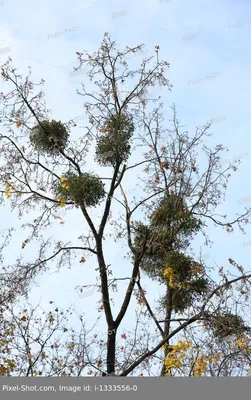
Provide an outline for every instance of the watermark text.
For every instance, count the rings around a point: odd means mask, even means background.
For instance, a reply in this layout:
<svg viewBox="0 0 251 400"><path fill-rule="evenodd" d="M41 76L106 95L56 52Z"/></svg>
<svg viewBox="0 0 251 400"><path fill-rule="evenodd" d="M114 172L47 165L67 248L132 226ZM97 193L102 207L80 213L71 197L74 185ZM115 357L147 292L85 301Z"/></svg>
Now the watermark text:
<svg viewBox="0 0 251 400"><path fill-rule="evenodd" d="M62 32L58 32L54 34L48 34L47 37L48 39L52 39L60 36L61 35L65 35L63 34L68 33L76 31L78 29L79 29L80 26L74 26L74 27L67 29L67 28Z"/></svg>

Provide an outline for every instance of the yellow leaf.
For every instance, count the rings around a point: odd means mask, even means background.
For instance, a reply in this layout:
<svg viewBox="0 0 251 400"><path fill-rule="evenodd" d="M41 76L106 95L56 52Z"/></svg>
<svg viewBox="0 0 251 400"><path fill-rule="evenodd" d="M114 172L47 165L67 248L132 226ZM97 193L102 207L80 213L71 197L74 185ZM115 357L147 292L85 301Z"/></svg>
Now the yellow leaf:
<svg viewBox="0 0 251 400"><path fill-rule="evenodd" d="M58 199L59 203L58 205L62 207L64 207L66 203L66 200L63 199L57 196L56 199L57 201Z"/></svg>
<svg viewBox="0 0 251 400"><path fill-rule="evenodd" d="M173 273L173 269L169 267L166 267L163 273L165 279L166 277L169 281L169 285L172 289L174 287L175 277L176 277L174 271Z"/></svg>
<svg viewBox="0 0 251 400"><path fill-rule="evenodd" d="M61 184L62 182L61 186L67 190L69 190L69 182L67 178L63 177L61 179L60 177Z"/></svg>
<svg viewBox="0 0 251 400"><path fill-rule="evenodd" d="M79 262L82 263L86 262L86 259L83 257L82 256Z"/></svg>
<svg viewBox="0 0 251 400"><path fill-rule="evenodd" d="M12 192L10 190L11 187L10 184L7 183L5 189L5 193L7 197L7 198L11 198L12 196Z"/></svg>
<svg viewBox="0 0 251 400"><path fill-rule="evenodd" d="M62 221L60 223L61 225L65 225L63 224L66 222Z"/></svg>
<svg viewBox="0 0 251 400"><path fill-rule="evenodd" d="M18 129L21 125L21 121L19 121L21 120L17 121L16 126Z"/></svg>

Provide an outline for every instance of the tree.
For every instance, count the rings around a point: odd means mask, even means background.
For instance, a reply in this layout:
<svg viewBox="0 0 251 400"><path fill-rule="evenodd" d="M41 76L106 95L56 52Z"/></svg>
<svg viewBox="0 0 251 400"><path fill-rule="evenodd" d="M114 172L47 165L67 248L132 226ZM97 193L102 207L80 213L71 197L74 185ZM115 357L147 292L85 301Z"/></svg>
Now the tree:
<svg viewBox="0 0 251 400"><path fill-rule="evenodd" d="M85 263L89 255L95 255L99 273L99 287L102 294L102 304L99 310L104 312L107 328L106 356L99 373L126 376L137 371L138 366L146 368L164 347L164 356L161 360L163 376L172 369L181 368L181 360L170 364L169 359L181 350L187 351L189 345L181 342L175 347L169 341L180 333L185 334L191 324L205 322L205 332L212 327L219 331L219 325L232 313L227 310L223 316L219 313L220 303L228 300L227 292L238 282L239 294L249 295L249 274L231 259L232 265L238 269L238 276L232 279L230 273L226 283L224 273L220 270L223 281L215 282L208 276L206 266L188 254L189 244L197 233L203 232L208 243L205 229L208 221L231 232L236 224L243 231L243 226L249 221L250 209L231 221L225 216L215 216L214 211L222 199L230 176L229 170L236 170L236 165L231 165L222 171L220 164L220 154L225 148L219 144L212 150L202 143L209 134L210 124L198 128L191 138L186 131L182 133L174 106L173 111L172 129L163 129L163 105L159 98L153 98L156 83L170 90L172 86L164 75L170 64L159 59L159 46L155 46L155 56L142 59L139 69L129 69L128 58L143 51L143 45L119 51L106 33L98 51L91 55L86 52L77 52L79 67L89 67L88 75L92 86L88 92L84 83L78 93L86 99L84 106L89 123L79 143L69 140L74 121L64 122L51 120L45 104L43 91L36 93L36 87L45 83L35 84L30 80L31 73L23 80L9 60L1 67L3 80L13 88L8 94L1 93L2 109L0 113L1 122L6 132L0 134L0 152L3 162L0 168L1 202L8 198L12 208L18 211L20 218L25 210L37 212L36 218L22 227L30 229L30 235L22 241L22 249L36 239L40 246L36 261L18 259L16 264L10 267L25 287L30 286L35 276L47 270L50 262L57 262L60 268L71 263L74 257L80 257L80 262ZM159 336L153 338L153 349L149 349L149 342L140 336L131 341L131 350L123 355L116 348L116 336L132 301L133 294L144 304L158 331ZM59 218L61 207L67 210L77 209L85 222L85 232L73 242L54 241L43 237L43 230ZM104 241L109 224L113 224L115 232L114 243L126 243L128 250L128 270L123 278L113 277L114 273L106 261ZM147 294L141 284L140 269L165 286L165 295L160 304L165 315L161 323L147 300ZM126 279L129 271L129 283L117 316L112 311L111 290L117 290L120 279ZM131 173L135 174L137 170L139 174L138 181L144 184L137 189L137 198L129 199L124 183ZM105 176L86 170L85 159L88 151L94 151L96 163ZM196 150L204 154L207 166L201 173L197 160ZM93 219L90 211L93 207L102 214L98 222ZM120 207L120 214L113 220L112 211L115 204ZM239 323L234 333L243 331L244 322L237 318ZM125 83L132 88L125 94L123 88ZM177 316L181 312L187 313L183 319ZM133 155L137 155L137 161L133 162ZM237 321L232 318L230 325Z"/></svg>
<svg viewBox="0 0 251 400"><path fill-rule="evenodd" d="M9 246L11 237L13 230L13 228L7 230L3 230L2 235L4 239L0 246L0 307L4 308L8 305L12 304L20 296L26 296L28 288L27 283L24 276L20 274L20 271L16 271L16 269L9 266L5 265L3 253L5 248Z"/></svg>

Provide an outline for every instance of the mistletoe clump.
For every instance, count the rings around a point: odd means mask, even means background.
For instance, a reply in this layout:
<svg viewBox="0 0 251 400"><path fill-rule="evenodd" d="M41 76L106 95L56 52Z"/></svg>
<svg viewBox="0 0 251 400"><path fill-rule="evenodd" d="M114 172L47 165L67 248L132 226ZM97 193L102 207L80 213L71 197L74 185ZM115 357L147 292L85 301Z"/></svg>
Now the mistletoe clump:
<svg viewBox="0 0 251 400"><path fill-rule="evenodd" d="M244 325L244 321L243 320L240 316L226 312L226 313L219 314L218 316L211 321L211 325L213 329L215 337L221 340L231 335L237 335L237 336L245 332L246 328Z"/></svg>
<svg viewBox="0 0 251 400"><path fill-rule="evenodd" d="M172 194L165 195L154 212L151 217L151 225L159 228L168 227L174 232L178 231L177 233L181 232L184 237L190 235L195 232L199 231L202 225L202 221L192 216L187 207L183 198L174 193L170 193Z"/></svg>
<svg viewBox="0 0 251 400"><path fill-rule="evenodd" d="M171 291L171 299L172 309L176 312L182 312L193 305L195 301L200 299L203 294L207 292L208 286L208 280L202 277L187 283L183 285L180 282L175 288L171 288L170 293Z"/></svg>
<svg viewBox="0 0 251 400"><path fill-rule="evenodd" d="M169 288L172 308L175 312L179 312L183 311L192 305L197 300L206 293L209 288L209 282L207 278L205 278L205 270L203 265L193 261L191 257L187 256L180 252L176 251L172 251L167 256L161 272L161 282L165 281ZM166 302L164 298L162 302Z"/></svg>
<svg viewBox="0 0 251 400"><path fill-rule="evenodd" d="M151 223L147 226L141 222L136 222L135 227L134 245L137 252L143 254L142 258L141 269L151 278L167 286L171 301L173 310L177 311L182 311L193 304L195 300L200 298L208 289L209 283L205 276L205 271L204 267L196 262L190 257L185 255L184 251L190 243L190 236L199 230L202 222L191 215L181 198L173 193L165 197L161 200L150 218Z"/></svg>
<svg viewBox="0 0 251 400"><path fill-rule="evenodd" d="M138 252L143 252L142 265L142 269L152 278L163 281L163 265L176 265L176 272L179 276L179 280L186 279L189 273L189 269L191 265L191 259L179 252L190 244L190 239L191 235L200 229L202 222L191 215L181 198L174 194L166 196L161 200L150 218L150 224L147 226L140 222L135 224L135 234L134 241L135 247ZM182 268L178 272L177 268Z"/></svg>
<svg viewBox="0 0 251 400"><path fill-rule="evenodd" d="M89 207L98 205L100 201L104 198L105 194L104 185L99 177L91 173L84 173L79 176L72 172L69 172L61 178L61 183L57 185L55 191L58 199L65 201L72 201L78 204L83 205Z"/></svg>
<svg viewBox="0 0 251 400"><path fill-rule="evenodd" d="M163 281L163 272L161 267L165 259L165 257L171 249L172 238L170 230L168 228L164 229L156 229L156 227L146 225L141 222L136 222L134 226L135 231L134 244L136 251L139 253L143 252L142 263L141 269L146 272L148 276L159 281Z"/></svg>
<svg viewBox="0 0 251 400"><path fill-rule="evenodd" d="M131 147L129 142L134 130L134 125L131 117L121 114L123 115L114 115L109 118L104 125L104 127L100 130L103 134L99 136L97 140L96 149L96 160L100 165L105 166L114 166L121 163L126 161L130 155L131 151Z"/></svg>
<svg viewBox="0 0 251 400"><path fill-rule="evenodd" d="M65 149L69 136L67 129L64 124L59 121L52 120L51 122L44 120L34 127L32 129L30 136L30 140L35 149L44 152L51 154L55 154Z"/></svg>

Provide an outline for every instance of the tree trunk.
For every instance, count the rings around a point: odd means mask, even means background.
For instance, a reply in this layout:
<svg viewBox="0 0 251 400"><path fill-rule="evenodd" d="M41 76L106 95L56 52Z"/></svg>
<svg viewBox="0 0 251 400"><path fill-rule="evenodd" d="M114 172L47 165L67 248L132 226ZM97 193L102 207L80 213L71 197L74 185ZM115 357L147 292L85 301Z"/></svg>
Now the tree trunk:
<svg viewBox="0 0 251 400"><path fill-rule="evenodd" d="M115 372L115 362L116 342L116 329L113 327L115 326L109 326L108 332L107 345L107 374L114 374Z"/></svg>
<svg viewBox="0 0 251 400"><path fill-rule="evenodd" d="M166 298L166 312L164 330L164 337L168 336L170 332L170 322L172 311L172 290L168 284L167 283ZM165 363L164 363L167 356L170 351L169 347L169 341L167 341L165 348L164 354L165 358L163 364L161 372L161 376L165 376Z"/></svg>

